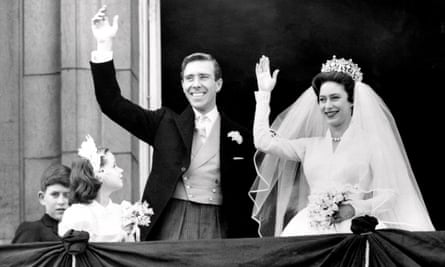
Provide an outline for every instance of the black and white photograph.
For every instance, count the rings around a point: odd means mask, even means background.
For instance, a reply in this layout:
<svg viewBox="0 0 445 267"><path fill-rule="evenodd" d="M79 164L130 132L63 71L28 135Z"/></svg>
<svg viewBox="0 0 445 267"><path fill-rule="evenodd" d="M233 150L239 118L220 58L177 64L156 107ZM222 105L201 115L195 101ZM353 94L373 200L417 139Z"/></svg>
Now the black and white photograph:
<svg viewBox="0 0 445 267"><path fill-rule="evenodd" d="M442 115L445 68L445 1L441 0L237 0L38 0L0 0L0 187L0 266L167 266L364 266L445 266L445 219L443 215L442 146Z"/></svg>

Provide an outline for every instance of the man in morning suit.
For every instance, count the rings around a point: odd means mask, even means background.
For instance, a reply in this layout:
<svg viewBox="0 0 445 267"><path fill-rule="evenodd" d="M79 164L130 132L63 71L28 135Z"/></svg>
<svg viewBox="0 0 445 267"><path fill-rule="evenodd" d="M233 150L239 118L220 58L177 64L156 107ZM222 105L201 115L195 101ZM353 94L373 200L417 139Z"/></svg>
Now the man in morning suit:
<svg viewBox="0 0 445 267"><path fill-rule="evenodd" d="M252 205L247 193L255 177L252 161L254 150L251 133L225 116L216 106L216 96L222 87L221 69L215 59L210 55L202 53L195 53L183 59L181 75L182 89L190 105L180 115L165 107L155 110L146 110L122 97L120 91L112 59L112 39L117 32L118 16L114 17L112 25L109 23L104 5L92 19L92 30L97 42L97 50L92 52L91 65L96 96L102 112L118 124L140 139L154 147L152 168L141 200L147 200L154 210L151 226L141 228L141 240L185 240L250 237L257 236L256 224L251 218Z"/></svg>

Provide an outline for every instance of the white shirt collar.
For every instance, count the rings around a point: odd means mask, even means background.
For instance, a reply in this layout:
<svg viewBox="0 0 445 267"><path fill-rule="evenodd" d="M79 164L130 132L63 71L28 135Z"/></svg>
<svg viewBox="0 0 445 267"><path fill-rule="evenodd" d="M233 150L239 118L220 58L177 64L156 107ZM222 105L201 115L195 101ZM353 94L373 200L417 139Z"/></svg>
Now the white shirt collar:
<svg viewBox="0 0 445 267"><path fill-rule="evenodd" d="M195 114L195 119L196 119L204 115L208 118L210 122L209 124L211 125L215 122L219 115L219 113L217 109L216 104L215 106L212 110L205 114L203 114L198 111L194 108L193 109L193 110Z"/></svg>
<svg viewBox="0 0 445 267"><path fill-rule="evenodd" d="M207 137L213 127L214 123L215 123L219 116L219 113L217 109L216 104L215 106L212 110L205 114L200 113L200 112L193 108L193 110L195 114L195 127L196 125L196 119L200 118L201 116L205 115L208 119L204 124L204 125L207 135Z"/></svg>

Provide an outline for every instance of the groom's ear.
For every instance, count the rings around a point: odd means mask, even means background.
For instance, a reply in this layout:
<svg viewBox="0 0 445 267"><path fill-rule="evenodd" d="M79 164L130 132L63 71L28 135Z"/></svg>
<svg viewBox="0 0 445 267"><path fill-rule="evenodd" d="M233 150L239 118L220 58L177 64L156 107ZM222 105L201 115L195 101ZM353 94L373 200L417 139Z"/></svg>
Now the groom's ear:
<svg viewBox="0 0 445 267"><path fill-rule="evenodd" d="M219 92L222 88L223 83L223 79L221 78L219 78L216 82L217 88L216 92Z"/></svg>

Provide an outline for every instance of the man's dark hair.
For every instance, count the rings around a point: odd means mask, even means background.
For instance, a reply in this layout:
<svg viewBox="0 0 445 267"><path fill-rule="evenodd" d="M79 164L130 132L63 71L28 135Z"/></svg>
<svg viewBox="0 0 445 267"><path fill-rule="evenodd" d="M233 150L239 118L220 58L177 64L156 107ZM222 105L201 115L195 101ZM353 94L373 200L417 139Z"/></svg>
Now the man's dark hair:
<svg viewBox="0 0 445 267"><path fill-rule="evenodd" d="M70 180L69 178L71 170L70 168L62 164L53 164L48 167L43 173L41 177L40 189L44 192L46 191L47 187L55 184L59 184L65 187L69 188L70 184Z"/></svg>
<svg viewBox="0 0 445 267"><path fill-rule="evenodd" d="M185 67L190 63L196 61L209 61L213 62L214 67L214 71L215 81L221 79L222 77L222 72L220 67L218 63L214 57L212 55L204 53L194 53L185 57L182 62L181 67L181 81L184 77L183 76Z"/></svg>

